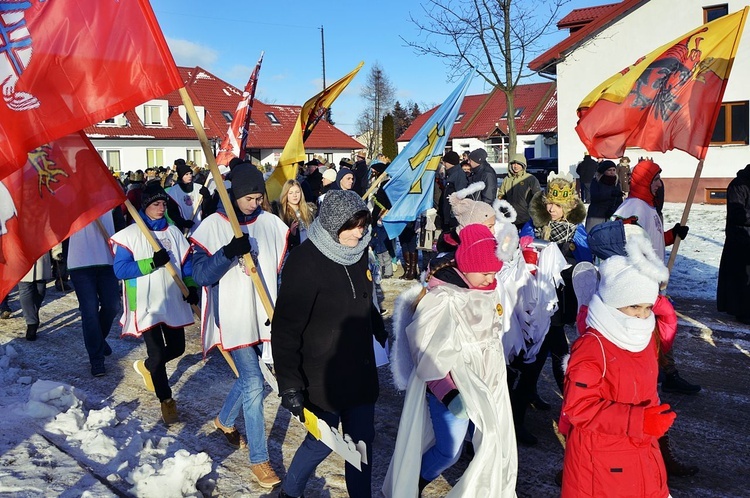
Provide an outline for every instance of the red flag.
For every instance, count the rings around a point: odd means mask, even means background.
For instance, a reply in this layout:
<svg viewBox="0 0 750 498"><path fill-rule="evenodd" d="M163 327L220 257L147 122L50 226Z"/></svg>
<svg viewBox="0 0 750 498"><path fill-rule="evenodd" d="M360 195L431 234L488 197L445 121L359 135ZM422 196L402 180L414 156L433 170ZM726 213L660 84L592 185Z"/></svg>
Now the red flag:
<svg viewBox="0 0 750 498"><path fill-rule="evenodd" d="M262 52L254 70L251 75L242 95L242 99L238 104L232 121L228 129L227 134L222 141L219 154L217 156L216 161L218 165L228 165L231 160L235 157L244 158L247 141L249 126L259 72L263 60L264 52Z"/></svg>
<svg viewBox="0 0 750 498"><path fill-rule="evenodd" d="M4 297L30 269L37 259L54 246L91 222L102 214L124 202L125 198L123 191L83 132L78 132L41 146L27 155L28 160L22 168L0 181L0 298Z"/></svg>
<svg viewBox="0 0 750 498"><path fill-rule="evenodd" d="M165 40L147 0L33 0L13 0L0 2L0 81L4 101L0 103L0 180L24 163L27 151L133 108L144 102L167 94L183 85Z"/></svg>
<svg viewBox="0 0 750 498"><path fill-rule="evenodd" d="M576 131L591 155L600 158L617 158L622 156L626 147L638 147L648 151L682 150L699 159L704 158L708 148L748 11L747 7L742 11L719 18L692 31L648 54L601 84L582 101L578 110L579 120Z"/></svg>

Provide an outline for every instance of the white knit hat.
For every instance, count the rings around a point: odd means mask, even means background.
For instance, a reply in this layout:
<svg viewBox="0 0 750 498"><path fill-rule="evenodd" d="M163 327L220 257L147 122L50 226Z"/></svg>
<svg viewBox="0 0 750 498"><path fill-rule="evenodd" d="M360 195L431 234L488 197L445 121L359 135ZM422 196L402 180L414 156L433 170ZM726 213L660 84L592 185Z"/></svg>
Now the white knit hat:
<svg viewBox="0 0 750 498"><path fill-rule="evenodd" d="M496 217L495 209L490 205L482 201L475 201L468 197L483 190L485 186L484 182L476 182L463 189L452 194L448 197L452 212L458 222L457 232L460 234L462 228L471 224L486 224L488 220L494 220Z"/></svg>
<svg viewBox="0 0 750 498"><path fill-rule="evenodd" d="M669 272L662 260L659 259L645 233L642 229L627 230L626 256L611 256L602 262L599 269L601 279L598 289L598 293L604 303L612 307L617 308L645 303L654 304L658 296L660 283L667 283L669 276Z"/></svg>

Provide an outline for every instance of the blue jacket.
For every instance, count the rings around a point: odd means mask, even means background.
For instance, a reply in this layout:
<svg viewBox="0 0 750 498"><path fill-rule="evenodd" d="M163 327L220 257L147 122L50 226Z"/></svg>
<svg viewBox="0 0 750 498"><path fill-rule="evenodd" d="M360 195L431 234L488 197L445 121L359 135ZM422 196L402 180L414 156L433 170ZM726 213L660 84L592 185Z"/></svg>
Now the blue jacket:
<svg viewBox="0 0 750 498"><path fill-rule="evenodd" d="M138 261L134 260L133 254L127 250L117 250L114 256L113 263L113 269L117 278L121 280L125 280L137 278L145 275L140 268ZM151 231L159 231L166 230L168 226L168 222L166 217L157 220L153 220L146 216L144 212L140 209L139 214ZM186 260L182 262L182 278L184 280L192 276L193 261L192 260L192 252L188 252Z"/></svg>

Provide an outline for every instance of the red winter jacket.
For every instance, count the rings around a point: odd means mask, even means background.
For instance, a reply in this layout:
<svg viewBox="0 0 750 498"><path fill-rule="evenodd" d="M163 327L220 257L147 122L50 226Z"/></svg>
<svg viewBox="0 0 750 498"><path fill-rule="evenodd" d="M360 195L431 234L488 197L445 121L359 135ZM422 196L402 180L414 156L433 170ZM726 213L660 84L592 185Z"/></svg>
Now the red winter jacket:
<svg viewBox="0 0 750 498"><path fill-rule="evenodd" d="M657 382L658 369L656 343L654 338L642 352L634 353L621 349L602 336L598 331L589 328L573 345L565 376L565 389L560 424L566 435L562 497L615 497L664 498L668 496L667 477L657 438L643 433L644 411L646 407L658 405Z"/></svg>

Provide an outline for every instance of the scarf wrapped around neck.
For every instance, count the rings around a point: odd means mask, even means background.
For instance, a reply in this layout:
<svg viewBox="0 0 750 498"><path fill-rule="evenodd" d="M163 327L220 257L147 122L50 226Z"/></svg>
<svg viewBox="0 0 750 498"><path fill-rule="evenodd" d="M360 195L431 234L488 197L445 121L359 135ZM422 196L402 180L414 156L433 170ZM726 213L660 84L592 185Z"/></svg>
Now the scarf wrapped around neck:
<svg viewBox="0 0 750 498"><path fill-rule="evenodd" d="M368 227L362 238L355 247L350 247L342 245L329 234L323 227L318 219L314 219L308 230L308 237L315 246L329 259L341 265L348 266L357 263L367 248L371 239L370 227Z"/></svg>
<svg viewBox="0 0 750 498"><path fill-rule="evenodd" d="M615 308L609 306L603 302L598 294L594 294L589 304L588 315L586 321L587 326L594 328L619 348L635 353L643 351L649 344L656 325L654 313L645 319L629 316Z"/></svg>

